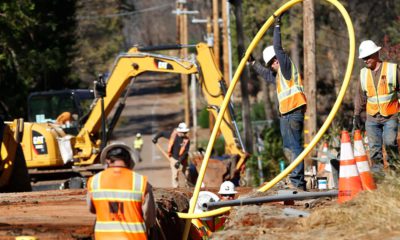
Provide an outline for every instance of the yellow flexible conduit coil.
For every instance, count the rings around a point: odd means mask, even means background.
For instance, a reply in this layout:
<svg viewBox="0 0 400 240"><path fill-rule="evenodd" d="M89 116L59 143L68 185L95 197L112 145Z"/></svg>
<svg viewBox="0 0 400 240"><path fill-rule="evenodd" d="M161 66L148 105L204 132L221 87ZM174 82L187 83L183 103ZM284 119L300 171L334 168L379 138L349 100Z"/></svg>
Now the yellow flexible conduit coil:
<svg viewBox="0 0 400 240"><path fill-rule="evenodd" d="M250 44L244 56L241 60L228 89L218 115L209 141L196 184L188 213L178 213L178 217L187 219L182 239L186 240L189 234L191 219L217 215L229 211L230 207L218 209L212 211L213 215L210 215L210 212L205 212L201 214L194 214L195 203L197 202L198 196L200 189L211 153L223 116L235 87L250 55L264 34L273 23L275 18L271 15L258 32ZM265 185L259 188L258 191L265 192L290 173L304 158L315 146L327 129L333 120L341 104L350 81L351 75L353 68L355 52L355 42L354 29L350 18L345 8L336 0L325 0L337 8L343 16L347 27L349 38L349 54L347 67L343 83L338 96L332 109L323 125L309 144L297 158L282 172L276 177ZM276 10L273 15L278 16L293 6L303 1L304 0L293 0L286 3Z"/></svg>

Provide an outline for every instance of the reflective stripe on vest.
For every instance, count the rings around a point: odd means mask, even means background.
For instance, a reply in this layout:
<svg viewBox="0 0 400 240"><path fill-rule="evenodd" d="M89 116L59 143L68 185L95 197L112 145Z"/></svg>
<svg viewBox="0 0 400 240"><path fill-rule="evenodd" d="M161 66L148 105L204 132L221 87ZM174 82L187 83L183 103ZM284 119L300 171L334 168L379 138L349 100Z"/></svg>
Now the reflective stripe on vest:
<svg viewBox="0 0 400 240"><path fill-rule="evenodd" d="M361 69L360 74L360 78L362 90L366 93L367 97L367 113L372 116L379 113L383 116L389 116L394 114L398 112L398 108L397 87L397 75L397 64L387 62L383 62L382 65L381 75L379 77L378 83L376 88L375 86L371 70L367 68Z"/></svg>
<svg viewBox="0 0 400 240"><path fill-rule="evenodd" d="M277 85L277 92L279 103L279 109L281 114L284 114L293 110L301 106L306 104L306 100L302 83L301 77L296 68L293 62L291 68L292 72L291 78L289 81L285 79L280 69L279 68L276 81Z"/></svg>
<svg viewBox="0 0 400 240"><path fill-rule="evenodd" d="M168 151L169 154L172 154L172 151L173 145L178 134L178 133L175 128L171 135L169 140ZM179 156L182 156L185 150L188 143L189 143L189 139L187 138L183 138L183 141L180 148L179 152Z"/></svg>
<svg viewBox="0 0 400 240"><path fill-rule="evenodd" d="M142 214L142 204L147 183L147 181L145 177L127 169L116 169L110 168L93 176L90 183L89 188L96 211L97 219L95 227L95 239L106 239L147 239L145 223ZM114 176L112 171L121 171L120 175L126 181L115 184L109 179L116 176Z"/></svg>
<svg viewBox="0 0 400 240"><path fill-rule="evenodd" d="M116 222L102 222L98 221L96 222L95 231L98 232L120 232L139 233L144 233L145 231L141 223L136 223Z"/></svg>

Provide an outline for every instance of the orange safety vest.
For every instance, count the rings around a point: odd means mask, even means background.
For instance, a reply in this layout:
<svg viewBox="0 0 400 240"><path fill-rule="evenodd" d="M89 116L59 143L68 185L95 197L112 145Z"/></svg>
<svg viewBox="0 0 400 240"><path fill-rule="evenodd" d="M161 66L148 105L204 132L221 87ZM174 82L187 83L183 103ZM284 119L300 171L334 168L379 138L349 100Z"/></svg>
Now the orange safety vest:
<svg viewBox="0 0 400 240"><path fill-rule="evenodd" d="M283 75L280 68L278 72L276 79L277 88L277 92L279 103L279 110L281 114L287 113L303 105L306 105L306 98L305 96L301 77L296 68L292 62L292 75L290 80L286 80Z"/></svg>
<svg viewBox="0 0 400 240"><path fill-rule="evenodd" d="M168 155L171 156L172 154L173 145L178 133L176 130L174 130L171 135L169 140L168 151ZM189 143L191 141L187 138L183 138L183 141L180 148L179 155L181 157L184 152L186 147Z"/></svg>
<svg viewBox="0 0 400 240"><path fill-rule="evenodd" d="M146 229L142 209L142 205L147 183L147 178L132 171L126 168L109 168L90 178L88 182L88 190L91 195L91 199L96 210L97 217L95 227L95 240L110 239L126 239L147 240Z"/></svg>
<svg viewBox="0 0 400 240"><path fill-rule="evenodd" d="M224 225L228 215L224 214L223 215L217 216L212 217L210 220L205 220L206 223L212 232L219 231L224 229Z"/></svg>
<svg viewBox="0 0 400 240"><path fill-rule="evenodd" d="M397 69L397 64L387 62L383 62L382 67L381 74L376 88L373 80L372 71L369 69L364 67L360 72L360 77L362 90L366 93L367 97L367 103L366 110L369 115L373 116L379 112L382 116L389 116L397 113L399 104L397 94L397 83L396 79Z"/></svg>
<svg viewBox="0 0 400 240"><path fill-rule="evenodd" d="M212 233L205 223L204 225L203 222L201 220L197 219L192 219L192 226L190 230L190 238L194 240L204 240L209 239Z"/></svg>

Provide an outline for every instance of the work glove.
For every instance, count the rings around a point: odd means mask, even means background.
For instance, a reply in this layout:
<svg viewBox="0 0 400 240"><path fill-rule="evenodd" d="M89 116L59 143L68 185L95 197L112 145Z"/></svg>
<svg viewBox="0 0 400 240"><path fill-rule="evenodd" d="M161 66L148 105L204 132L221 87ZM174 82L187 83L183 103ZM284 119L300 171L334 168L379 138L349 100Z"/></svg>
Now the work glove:
<svg viewBox="0 0 400 240"><path fill-rule="evenodd" d="M286 11L284 12L280 15L277 16L273 15L275 19L275 26L280 26L281 24L281 20L282 16L286 14L287 12Z"/></svg>
<svg viewBox="0 0 400 240"><path fill-rule="evenodd" d="M177 169L179 169L180 165L180 162L179 161L175 163L174 167Z"/></svg>
<svg viewBox="0 0 400 240"><path fill-rule="evenodd" d="M255 60L254 56L251 54L250 55L247 61L249 65L250 63L250 65L254 64Z"/></svg>
<svg viewBox="0 0 400 240"><path fill-rule="evenodd" d="M354 115L353 120L353 128L356 129L361 129L361 124L362 126L361 119L360 115Z"/></svg>
<svg viewBox="0 0 400 240"><path fill-rule="evenodd" d="M155 145L157 143L157 139L155 138L153 138L152 141Z"/></svg>

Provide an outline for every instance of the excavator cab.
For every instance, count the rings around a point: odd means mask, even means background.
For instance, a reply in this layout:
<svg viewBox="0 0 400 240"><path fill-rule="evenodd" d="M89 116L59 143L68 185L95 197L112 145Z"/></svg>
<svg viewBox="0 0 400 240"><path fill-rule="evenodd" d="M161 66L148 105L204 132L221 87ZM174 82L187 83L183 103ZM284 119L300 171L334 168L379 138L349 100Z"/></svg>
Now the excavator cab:
<svg viewBox="0 0 400 240"><path fill-rule="evenodd" d="M90 106L94 99L94 91L90 89L69 89L65 90L38 92L31 93L28 97L28 122L45 123L55 123L61 125L64 131L68 134L77 134L84 123L86 114L90 111Z"/></svg>

